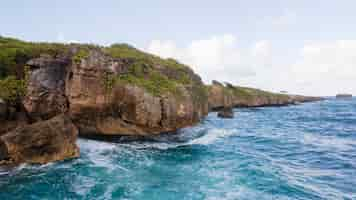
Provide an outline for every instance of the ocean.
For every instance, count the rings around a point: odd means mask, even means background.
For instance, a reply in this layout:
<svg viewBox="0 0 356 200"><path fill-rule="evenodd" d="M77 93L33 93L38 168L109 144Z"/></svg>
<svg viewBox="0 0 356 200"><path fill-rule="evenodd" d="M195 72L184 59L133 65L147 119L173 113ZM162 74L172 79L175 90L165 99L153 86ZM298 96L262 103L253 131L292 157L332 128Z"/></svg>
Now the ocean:
<svg viewBox="0 0 356 200"><path fill-rule="evenodd" d="M141 141L128 141L114 142L79 139L78 143L81 149L81 158L44 165L22 165L14 169L0 171L0 200L21 199L131 199L194 200L205 199L210 200L301 199L305 200L322 199L356 199L356 100L338 100L331 98L325 101L285 107L245 108L235 109L235 119L218 119L215 113L211 113L197 126L184 129L175 134L168 134Z"/></svg>

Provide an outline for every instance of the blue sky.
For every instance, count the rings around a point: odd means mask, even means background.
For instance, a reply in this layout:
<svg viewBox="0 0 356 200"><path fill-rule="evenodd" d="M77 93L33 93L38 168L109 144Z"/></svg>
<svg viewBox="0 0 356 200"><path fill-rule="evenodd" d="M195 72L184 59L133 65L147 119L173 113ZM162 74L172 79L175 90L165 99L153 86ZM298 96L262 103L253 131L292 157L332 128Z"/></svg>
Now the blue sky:
<svg viewBox="0 0 356 200"><path fill-rule="evenodd" d="M72 41L96 43L106 45L119 42L129 43L139 48L164 57L173 57L192 66L208 82L213 79L227 80L234 83L258 87L271 90L287 90L295 93L329 95L339 92L350 92L356 94L356 70L351 69L356 63L354 56L350 51L355 50L356 28L354 24L356 20L356 1L348 0L282 0L206 1L201 0L189 1L165 1L161 0L139 1L102 0L98 1L83 0L71 1L67 0L55 1L35 0L29 1L3 1L0 10L0 34L32 41L47 41L68 42Z"/></svg>

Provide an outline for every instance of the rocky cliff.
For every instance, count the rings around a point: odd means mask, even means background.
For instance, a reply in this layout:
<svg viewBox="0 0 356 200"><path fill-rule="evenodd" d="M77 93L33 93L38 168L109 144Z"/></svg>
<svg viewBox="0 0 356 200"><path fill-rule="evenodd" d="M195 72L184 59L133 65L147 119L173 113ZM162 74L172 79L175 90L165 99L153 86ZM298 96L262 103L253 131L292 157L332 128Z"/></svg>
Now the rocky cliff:
<svg viewBox="0 0 356 200"><path fill-rule="evenodd" d="M67 113L79 129L81 135L99 134L108 135L143 135L174 131L180 128L197 123L208 111L206 93L203 83L197 75L187 67L180 64L173 60L164 62L160 59L147 54L151 60L141 60L134 58L121 57L120 53L116 56L109 51L122 51L122 47L138 53L145 54L131 47L116 46L108 48L85 47L72 47L70 56L52 57L48 55L33 59L26 63L30 68L29 80L26 94L23 103L30 118L35 121L48 119L61 113Z"/></svg>
<svg viewBox="0 0 356 200"><path fill-rule="evenodd" d="M69 45L45 43L30 43L8 38L0 38L0 120L1 124L0 133L0 160L6 160L16 162L42 163L76 156L75 131L65 127L69 124L79 130L79 134L84 136L99 135L109 136L116 135L126 135L143 136L175 131L178 129L196 124L208 113L208 102L207 91L199 76L194 73L190 68L172 59L163 59L143 52L128 45L118 44L107 47L73 44ZM62 115L66 123L58 123L52 128L52 121ZM65 135L70 130L70 137ZM35 154L43 158L36 158ZM26 151L32 152L30 156Z"/></svg>
<svg viewBox="0 0 356 200"><path fill-rule="evenodd" d="M213 81L211 85L207 86L209 95L208 101L210 110L219 110L228 108L241 107L252 107L275 106L283 106L307 102L323 100L319 97L312 97L297 95L290 95L274 93L252 88L236 86L228 83L223 84L217 81Z"/></svg>
<svg viewBox="0 0 356 200"><path fill-rule="evenodd" d="M134 136L144 136L168 132L173 132L181 128L196 124L211 110L222 110L221 117L233 117L231 107L252 106L286 105L300 101L305 101L307 97L280 95L259 90L234 86L230 84L222 84L216 81L210 86L204 85L200 77L188 67L172 59L163 59L141 51L125 44L117 44L107 47L78 44L32 43L9 38L0 38L0 163L44 163L78 156L79 152L75 143L77 135L88 136L99 135L104 137L129 135Z"/></svg>

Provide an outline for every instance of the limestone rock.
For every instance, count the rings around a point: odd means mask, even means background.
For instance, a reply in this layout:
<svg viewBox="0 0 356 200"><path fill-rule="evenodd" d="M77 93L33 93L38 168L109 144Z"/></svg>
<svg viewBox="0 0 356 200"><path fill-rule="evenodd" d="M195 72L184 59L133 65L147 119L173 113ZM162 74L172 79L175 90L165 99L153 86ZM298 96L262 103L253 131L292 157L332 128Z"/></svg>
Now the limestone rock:
<svg viewBox="0 0 356 200"><path fill-rule="evenodd" d="M40 164L77 157L79 155L79 151L76 142L78 131L69 118L64 115L60 115L49 120L39 122L29 125L20 127L0 137L0 158L3 162L12 164L25 163L38 163Z"/></svg>
<svg viewBox="0 0 356 200"><path fill-rule="evenodd" d="M233 105L233 95L230 90L229 90L221 83L217 81L213 81L213 83L209 88L209 94L208 98L209 106L209 110L219 110L225 107L232 107Z"/></svg>
<svg viewBox="0 0 356 200"><path fill-rule="evenodd" d="M113 58L108 55L100 48L93 47L87 50L86 55L79 58L42 56L31 60L27 63L31 69L27 95L23 102L29 116L35 121L45 120L61 113L68 113L74 124L78 127L80 134L87 135L97 134L102 135L147 135L175 131L180 128L192 125L200 121L208 112L208 103L206 95L202 94L204 86L199 76L187 67L169 67L159 64L142 64L143 73L149 74L150 70L169 81L179 79L183 75L185 80L189 80L192 84L176 84L176 93L152 94L144 88L131 83L115 83L115 77L128 74L135 70L132 64L135 60ZM73 54L79 50L73 49ZM146 77L140 77L143 81ZM154 87L160 87L159 83Z"/></svg>
<svg viewBox="0 0 356 200"><path fill-rule="evenodd" d="M155 134L172 131L197 123L201 118L207 114L207 103L206 99L201 102L194 101L193 95L198 95L184 87L178 88L181 95L178 99L176 96L167 94L158 96L153 95L144 89L130 84L113 84L108 90L103 83L108 73L112 76L117 76L127 71L122 68L122 63L118 59L114 60L104 55L99 51L91 51L87 59L83 60L80 64L71 66L71 72L72 76L67 80L66 93L70 106L70 113L81 134L128 135L146 135ZM172 70L168 70L160 66L155 66L160 73L165 74L174 78L175 74ZM199 78L197 84L203 85ZM195 74L189 74L194 79Z"/></svg>
<svg viewBox="0 0 356 200"><path fill-rule="evenodd" d="M29 80L28 81L27 94L23 101L24 106L26 109L30 117L36 120L45 120L62 113L66 112L68 108L67 100L65 94L65 79L67 75L67 68L70 63L70 59L66 58L55 58L51 56L47 55L42 55L41 57L33 59L27 62L27 64L30 68Z"/></svg>

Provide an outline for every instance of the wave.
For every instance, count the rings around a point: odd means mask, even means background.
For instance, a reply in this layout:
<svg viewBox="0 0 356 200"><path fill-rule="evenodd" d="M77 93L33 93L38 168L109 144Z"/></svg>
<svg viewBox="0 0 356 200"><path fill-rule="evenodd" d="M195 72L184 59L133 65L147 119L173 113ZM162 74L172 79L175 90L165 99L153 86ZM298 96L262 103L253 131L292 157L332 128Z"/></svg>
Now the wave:
<svg viewBox="0 0 356 200"><path fill-rule="evenodd" d="M335 151L345 151L352 150L354 149L356 145L356 141L348 139L349 138L342 138L334 136L324 136L319 134L313 133L315 134L309 133L305 133L301 139L302 143L306 145L311 145L328 150Z"/></svg>
<svg viewBox="0 0 356 200"><path fill-rule="evenodd" d="M187 144L192 145L208 145L213 143L220 139L225 138L231 136L235 134L235 132L234 130L218 129L211 129L213 130L209 130L207 134L203 135L203 136L192 140L187 143Z"/></svg>
<svg viewBox="0 0 356 200"><path fill-rule="evenodd" d="M136 142L127 144L123 144L120 146L128 146L132 148L139 149L156 149L163 150L172 149L185 146L198 145L209 145L227 137L234 135L236 132L232 130L220 129L210 129L212 130L207 130L205 134L199 135L196 137L184 142L171 142L167 141L163 142ZM184 134L187 134L188 130L187 130L183 133L182 137L185 137ZM196 135L195 133L191 133L189 134Z"/></svg>

